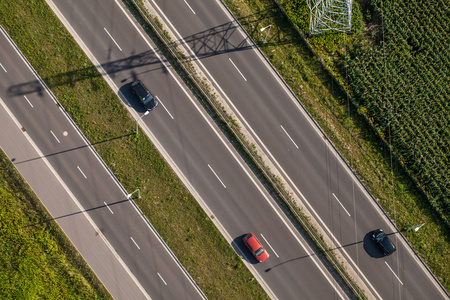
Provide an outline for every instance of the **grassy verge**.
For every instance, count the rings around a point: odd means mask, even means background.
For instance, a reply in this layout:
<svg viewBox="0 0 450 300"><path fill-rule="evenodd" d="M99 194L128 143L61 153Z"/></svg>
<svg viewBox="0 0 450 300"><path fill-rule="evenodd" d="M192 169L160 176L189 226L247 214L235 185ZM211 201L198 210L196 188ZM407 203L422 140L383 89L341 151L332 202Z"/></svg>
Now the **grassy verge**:
<svg viewBox="0 0 450 300"><path fill-rule="evenodd" d="M0 149L0 287L0 299L110 299L111 297L61 230L42 205L39 200L30 188L24 181L4 153Z"/></svg>
<svg viewBox="0 0 450 300"><path fill-rule="evenodd" d="M385 144L364 118L359 114L304 42L289 21L271 0L225 0L227 5L254 40L259 44L262 50L337 148L369 190L433 272L447 290L450 291L450 231L439 218L423 195L405 173L402 167L394 161L391 165L390 154ZM262 44L266 32L260 33L259 29L271 24L273 25L266 44ZM408 227L427 222L418 232L405 231Z"/></svg>
<svg viewBox="0 0 450 300"><path fill-rule="evenodd" d="M145 135L134 135L135 123L129 116L117 96L113 93L69 34L43 1L0 1L0 21L38 72L117 177L128 190L140 189L142 197L136 202L208 298L221 299L266 298L265 293L230 246L222 237L211 221L163 159ZM35 86L35 82L30 82L27 87L32 90Z"/></svg>

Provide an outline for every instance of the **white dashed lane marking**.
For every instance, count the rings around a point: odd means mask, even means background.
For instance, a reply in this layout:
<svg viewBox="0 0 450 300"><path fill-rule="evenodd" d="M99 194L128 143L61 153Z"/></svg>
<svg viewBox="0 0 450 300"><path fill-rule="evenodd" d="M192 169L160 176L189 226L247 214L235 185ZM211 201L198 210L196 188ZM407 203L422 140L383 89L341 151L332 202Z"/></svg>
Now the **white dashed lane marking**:
<svg viewBox="0 0 450 300"><path fill-rule="evenodd" d="M242 73L237 67L231 59L230 57L229 59L232 64L243 78L246 82L247 80Z"/></svg>
<svg viewBox="0 0 450 300"><path fill-rule="evenodd" d="M163 278L159 273L157 273L158 275L165 285L167 285L167 284Z"/></svg>
<svg viewBox="0 0 450 300"><path fill-rule="evenodd" d="M120 47L113 37L111 35L105 27L104 29L105 31L111 39L116 45L120 51L122 51L121 47Z"/></svg>
<svg viewBox="0 0 450 300"><path fill-rule="evenodd" d="M140 248L138 244L137 244L133 238L134 237L130 237L133 242L140 251Z"/></svg>
<svg viewBox="0 0 450 300"><path fill-rule="evenodd" d="M32 108L34 108L34 107L27 97L24 95L24 97Z"/></svg>
<svg viewBox="0 0 450 300"><path fill-rule="evenodd" d="M402 282L399 278L394 272L387 262L385 260L385 263L393 274L401 284L402 286L403 284Z"/></svg>
<svg viewBox="0 0 450 300"><path fill-rule="evenodd" d="M78 169L81 173L85 179L87 179L86 175L84 173L78 165L77 167Z"/></svg>
<svg viewBox="0 0 450 300"><path fill-rule="evenodd" d="M299 148L292 138L291 137L287 132L281 124L280 126L281 128L291 141L298 150Z"/></svg>
<svg viewBox="0 0 450 300"><path fill-rule="evenodd" d="M348 215L348 216L352 216L350 214L339 200L335 194L333 192L332 194L336 200L337 200L340 205Z"/></svg>
<svg viewBox="0 0 450 300"><path fill-rule="evenodd" d="M7 72L7 71L1 63L0 64L1 68L3 69L6 74Z"/></svg>
<svg viewBox="0 0 450 300"><path fill-rule="evenodd" d="M105 201L104 203L107 208L108 208L112 215L113 214L114 214L112 210Z"/></svg>
<svg viewBox="0 0 450 300"><path fill-rule="evenodd" d="M50 131L53 136L57 141L59 143L61 142L59 140L53 132L53 131L50 130Z"/></svg>
<svg viewBox="0 0 450 300"><path fill-rule="evenodd" d="M216 173L208 163L208 166L213 173L223 186L225 189L226 187L225 185Z"/></svg>
<svg viewBox="0 0 450 300"><path fill-rule="evenodd" d="M186 0L184 0L185 4L187 5L194 15L196 14L194 10L192 8L188 3Z"/></svg>

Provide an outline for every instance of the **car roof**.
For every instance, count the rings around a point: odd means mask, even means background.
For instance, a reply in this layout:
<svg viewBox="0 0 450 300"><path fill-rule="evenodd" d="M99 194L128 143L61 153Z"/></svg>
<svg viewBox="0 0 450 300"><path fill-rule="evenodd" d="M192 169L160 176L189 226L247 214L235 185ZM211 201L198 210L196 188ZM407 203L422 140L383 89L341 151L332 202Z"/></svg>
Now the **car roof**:
<svg viewBox="0 0 450 300"><path fill-rule="evenodd" d="M381 229L376 230L373 234L374 238L378 241L379 241L383 240L386 236L383 230Z"/></svg>
<svg viewBox="0 0 450 300"><path fill-rule="evenodd" d="M148 95L149 92L148 91L144 85L140 80L137 80L133 82L131 86L132 86L135 91L139 96L139 97L143 99L144 98Z"/></svg>
<svg viewBox="0 0 450 300"><path fill-rule="evenodd" d="M251 231L250 233L243 237L245 242L252 251L256 258L261 262L266 261L269 257L269 255L257 238Z"/></svg>
<svg viewBox="0 0 450 300"><path fill-rule="evenodd" d="M391 254L391 253L395 252L396 248L395 247L388 237L387 236L380 242L382 243L384 248L385 248L387 252Z"/></svg>
<svg viewBox="0 0 450 300"><path fill-rule="evenodd" d="M254 251L259 250L257 249L261 248L261 245L254 234L253 233L249 233L245 238L247 243L253 250Z"/></svg>
<svg viewBox="0 0 450 300"><path fill-rule="evenodd" d="M374 231L373 236L374 240L382 247L384 252L388 255L391 254L396 251L396 249L395 245L391 242L389 238L384 232L382 229L377 229L379 230Z"/></svg>

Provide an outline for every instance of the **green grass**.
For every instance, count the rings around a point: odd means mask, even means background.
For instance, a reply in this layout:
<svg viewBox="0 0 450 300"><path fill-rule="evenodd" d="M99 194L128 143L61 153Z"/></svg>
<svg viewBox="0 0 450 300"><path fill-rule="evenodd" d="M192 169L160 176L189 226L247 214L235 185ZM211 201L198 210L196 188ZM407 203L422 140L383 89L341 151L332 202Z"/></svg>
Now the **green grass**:
<svg viewBox="0 0 450 300"><path fill-rule="evenodd" d="M408 240L447 290L450 291L450 231L431 206L427 199L405 172L402 166L394 160L392 164L390 154L384 142L366 119L354 107L330 74L338 71L332 56L324 56L323 60L331 65L331 71L325 70L318 59L272 0L225 0L228 6L250 35L259 45L265 54L343 156L400 230L405 230L410 227L425 222L427 224L417 232L402 232ZM262 44L266 32L260 34L259 29L270 24L274 25L265 45ZM360 40L356 37L348 36L345 41L352 47ZM312 41L313 45L324 45L324 39L319 37L321 43ZM323 48L318 48L317 52L324 53ZM366 7L363 14L370 15ZM339 50L334 54L339 55ZM301 11L298 17L302 17Z"/></svg>
<svg viewBox="0 0 450 300"><path fill-rule="evenodd" d="M31 189L23 180L5 154L0 149L0 287L0 299L111 299L111 297L61 230L42 205Z"/></svg>
<svg viewBox="0 0 450 300"><path fill-rule="evenodd" d="M69 34L42 0L28 1L5 1L0 1L0 23L5 28L52 91L127 190L131 191L140 188L142 198L135 201L209 299L263 299L268 297L247 268L243 268L242 261L224 239L211 221L144 134L134 135L135 124L118 98L110 89ZM34 89L34 83L30 83L25 88Z"/></svg>

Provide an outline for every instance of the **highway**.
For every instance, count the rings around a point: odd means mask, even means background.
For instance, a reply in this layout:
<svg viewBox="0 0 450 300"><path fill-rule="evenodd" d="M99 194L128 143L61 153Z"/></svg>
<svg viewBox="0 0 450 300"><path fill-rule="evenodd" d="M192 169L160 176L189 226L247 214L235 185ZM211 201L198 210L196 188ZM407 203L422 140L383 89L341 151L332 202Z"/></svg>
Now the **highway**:
<svg viewBox="0 0 450 300"><path fill-rule="evenodd" d="M0 35L0 63L2 68L0 74L0 145L87 262L115 299L203 299L202 295L195 283L190 279L166 246L127 197L127 193L105 167L103 163L65 113L57 106L55 101L28 66L2 31ZM13 87L30 84L37 89L24 94L12 93Z"/></svg>
<svg viewBox="0 0 450 300"><path fill-rule="evenodd" d="M333 242L361 279L371 297L378 299L446 299L447 295L439 284L419 260L374 200L343 161L304 110L299 101L292 94L220 1L209 1L207 6L203 0L174 1L150 0L150 4L178 42L186 47L188 55L197 63L246 130L290 189L318 223L322 230ZM377 228L384 228L399 250L391 257L384 257L371 240L370 233Z"/></svg>
<svg viewBox="0 0 450 300"><path fill-rule="evenodd" d="M298 233L286 219L277 206L218 130L196 100L182 88L170 66L161 63L153 47L118 1L86 1L69 2L65 1L53 1L59 12L58 17L66 19L65 24L70 24L73 29L72 35L77 35L98 63L107 73L114 91L119 93L132 114L142 109L129 91L128 83L137 78L146 83L161 105L148 116L142 119L143 128L179 176L191 190L210 217L222 231L225 237L239 253L246 248L239 239L245 232L252 231L262 240L273 246L272 259L264 264L248 265L271 297L283 299L291 298L301 293L310 298L320 295L326 298L331 297L343 298L345 296L336 283L326 271ZM254 262L246 256L244 251L244 259ZM308 274L308 278L302 278L302 274Z"/></svg>
<svg viewBox="0 0 450 300"><path fill-rule="evenodd" d="M254 176L199 104L184 88L170 67L163 63L152 45L120 3L115 1L84 1L75 2L48 1L52 8L94 63L107 73L105 79L119 95L133 117L138 118L142 113L142 108L130 93L128 85L133 79L138 78L145 82L161 104L141 121L142 128L194 195L227 240L231 244L272 298L291 299L301 295L307 299L323 298L344 299L346 296L264 188ZM47 99L45 109L30 96L43 94L36 78L28 78L5 83L0 94L12 117L17 118L36 145L82 205L86 214L91 218L134 275L138 284L145 288L146 296L156 299L193 299L201 297L195 285L186 278L180 268L160 244L142 218L136 218L136 210L126 198L126 194L103 167L95 156L88 157L92 152L80 137L65 141L77 135L67 129L68 120L52 100ZM265 264L256 264L241 241L242 235L252 230L264 244L272 256ZM26 101L14 101L26 97L33 106ZM17 68L18 63L11 63L11 68ZM104 202L116 204L107 206ZM101 279L101 274L94 269Z"/></svg>

